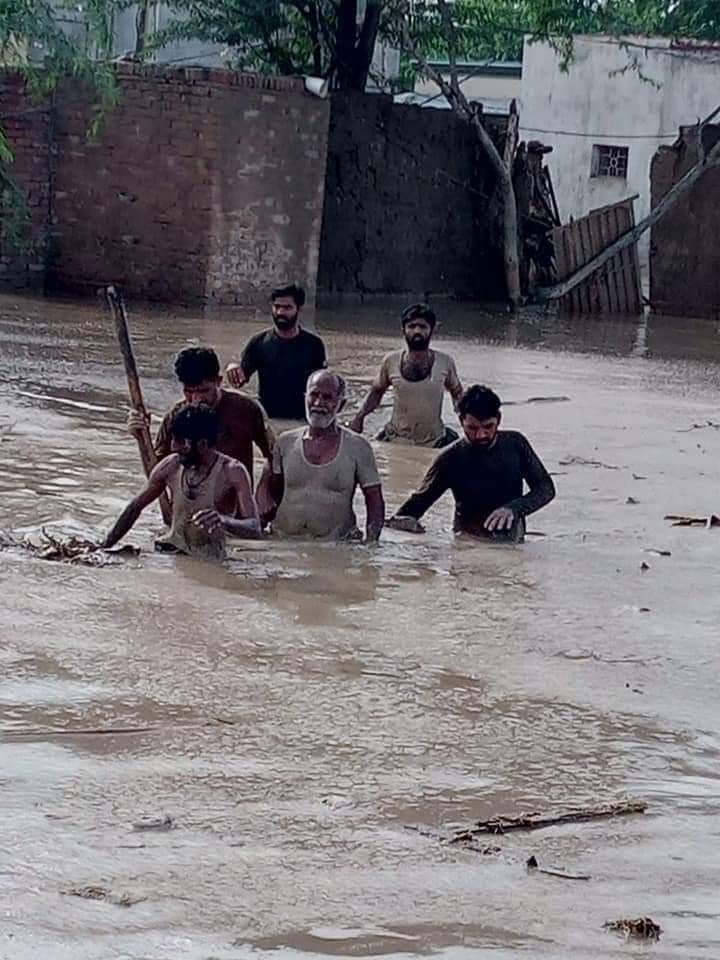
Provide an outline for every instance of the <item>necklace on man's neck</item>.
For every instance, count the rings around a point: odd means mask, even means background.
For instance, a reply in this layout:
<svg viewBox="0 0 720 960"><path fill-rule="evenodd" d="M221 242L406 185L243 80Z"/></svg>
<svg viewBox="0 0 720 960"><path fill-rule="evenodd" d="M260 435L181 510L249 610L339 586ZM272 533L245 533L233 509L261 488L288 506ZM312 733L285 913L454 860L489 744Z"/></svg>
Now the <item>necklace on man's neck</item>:
<svg viewBox="0 0 720 960"><path fill-rule="evenodd" d="M218 453L216 452L215 456L200 479L193 482L190 478L188 473L191 467L184 467L181 479L184 493L188 500L193 500L197 498L199 488L205 483L216 463L218 458Z"/></svg>

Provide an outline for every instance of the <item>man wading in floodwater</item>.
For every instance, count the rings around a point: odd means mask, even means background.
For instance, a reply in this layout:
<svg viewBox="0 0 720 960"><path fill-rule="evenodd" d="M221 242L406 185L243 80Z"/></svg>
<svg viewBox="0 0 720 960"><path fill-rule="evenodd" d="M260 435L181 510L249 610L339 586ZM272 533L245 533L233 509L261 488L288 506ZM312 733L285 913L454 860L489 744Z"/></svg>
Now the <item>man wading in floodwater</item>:
<svg viewBox="0 0 720 960"><path fill-rule="evenodd" d="M487 387L474 385L464 393L458 405L458 412L465 436L438 455L425 476L419 490L408 498L388 522L388 526L412 532L424 532L418 520L447 490L451 490L456 503L454 525L455 532L518 542L524 538L526 517L549 503L555 497L555 488L551 477L525 437L516 431L499 431L501 417L499 397ZM530 491L523 496L523 482L527 483Z"/></svg>
<svg viewBox="0 0 720 960"><path fill-rule="evenodd" d="M217 446L219 451L243 464L253 478L253 443L257 446L269 464L274 437L259 404L251 398L236 392L223 389L218 357L213 349L191 346L179 352L174 363L175 373L182 386L185 400L178 403L164 416L154 443L154 450L159 461L171 453L171 432L174 415L186 404L194 405L205 404L217 413ZM133 434L145 427L142 414L132 410L128 419L128 429Z"/></svg>
<svg viewBox="0 0 720 960"><path fill-rule="evenodd" d="M463 391L453 359L449 355L429 348L436 324L435 314L427 304L416 304L407 308L402 314L402 326L408 350L390 353L384 358L377 378L360 410L349 424L350 428L359 433L363 432L365 418L378 407L386 391L393 387L393 412L390 420L376 438L387 441L397 440L440 448L458 439L457 433L443 424L442 417L443 396L446 390L450 394L456 409Z"/></svg>
<svg viewBox="0 0 720 960"><path fill-rule="evenodd" d="M272 530L288 536L337 540L360 539L352 503L356 489L359 485L365 498L367 516L366 539L371 543L379 538L384 522L384 504L380 479L372 449L367 440L338 425L337 418L345 403L345 381L332 371L318 371L309 378L306 397L308 427L286 432L278 438L274 451L272 475L265 477L261 485L268 484L270 498L279 505Z"/></svg>
<svg viewBox="0 0 720 960"><path fill-rule="evenodd" d="M219 452L217 447L218 415L208 406L185 407L176 413L171 428L173 452L156 465L142 490L127 506L102 544L103 548L110 548L129 532L145 508L158 499L167 486L172 494L172 520L169 535L156 543L158 549L197 555L217 560L224 556L226 534L237 537L258 538L262 536L261 526L248 472L243 464Z"/></svg>
<svg viewBox="0 0 720 960"><path fill-rule="evenodd" d="M230 364L225 372L228 380L233 387L243 387L257 371L259 382L259 399L267 415L272 418L294 420L305 420L305 389L308 378L314 372L326 366L326 351L322 340L314 334L301 328L299 321L300 312L305 302L305 290L294 284L274 289L271 295L273 328L257 335L249 341L243 352L240 364Z"/></svg>

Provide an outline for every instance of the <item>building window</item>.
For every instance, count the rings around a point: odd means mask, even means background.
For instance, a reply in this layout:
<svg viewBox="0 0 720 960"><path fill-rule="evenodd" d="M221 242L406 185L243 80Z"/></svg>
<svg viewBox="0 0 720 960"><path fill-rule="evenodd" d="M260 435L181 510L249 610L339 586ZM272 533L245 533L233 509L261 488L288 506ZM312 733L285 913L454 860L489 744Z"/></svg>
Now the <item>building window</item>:
<svg viewBox="0 0 720 960"><path fill-rule="evenodd" d="M592 154L591 177L612 177L627 179L628 160L629 148L622 146L597 144L592 147Z"/></svg>

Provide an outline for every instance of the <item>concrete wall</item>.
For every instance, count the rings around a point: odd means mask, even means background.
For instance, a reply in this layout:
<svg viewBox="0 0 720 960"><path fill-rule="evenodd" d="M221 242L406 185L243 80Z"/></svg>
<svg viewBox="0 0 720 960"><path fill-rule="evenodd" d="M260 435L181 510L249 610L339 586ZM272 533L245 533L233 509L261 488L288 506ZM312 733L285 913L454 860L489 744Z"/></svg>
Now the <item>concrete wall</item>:
<svg viewBox="0 0 720 960"><path fill-rule="evenodd" d="M704 174L652 229L650 249L650 298L655 311L679 316L720 317L720 239L717 228L717 211L720 206L720 170L714 168ZM668 191L697 161L700 154L697 127L684 128L677 144L671 147L661 147L652 162L651 173L652 205L656 205ZM720 138L720 126L712 125L703 130L703 146L706 153Z"/></svg>
<svg viewBox="0 0 720 960"><path fill-rule="evenodd" d="M497 246L497 225L489 208L494 180L471 129L449 112L396 104L388 96L345 94L332 98L326 192L321 244L320 289L323 294L411 293L420 296L425 292L448 293L487 299L504 296L502 259Z"/></svg>
<svg viewBox="0 0 720 960"><path fill-rule="evenodd" d="M522 139L538 139L555 147L549 163L562 220L585 215L590 209L612 203L637 193L636 218L641 220L650 210L650 162L661 143L673 143L679 126L708 115L717 106L720 83L720 51L682 51L672 48L670 40L629 38L634 43L653 47L622 49L617 42L605 37L576 37L573 61L568 71L563 73L559 56L548 44L526 44L524 52L520 122ZM593 144L609 144L629 147L628 179L590 176ZM640 244L641 260L647 259L647 236ZM639 69L627 69L637 55Z"/></svg>
<svg viewBox="0 0 720 960"><path fill-rule="evenodd" d="M86 138L89 115L88 97L75 83L67 83L59 91L55 134L57 151L50 279L57 286L77 290L113 280L134 294L154 299L252 304L265 302L269 288L281 278L295 278L314 291L321 221L328 114L328 103L304 94L301 81L192 68L174 69L123 64L118 69L120 101L108 115L100 135L90 143Z"/></svg>
<svg viewBox="0 0 720 960"><path fill-rule="evenodd" d="M49 141L49 106L30 97L22 77L10 73L0 76L0 114L3 128L15 155L10 174L18 189L24 194L26 222L18 238L24 244L24 249L12 244L6 234L14 213L22 213L17 206L6 204L0 215L3 230L0 234L0 289L42 289L44 281L45 236L49 210L49 195L51 179Z"/></svg>

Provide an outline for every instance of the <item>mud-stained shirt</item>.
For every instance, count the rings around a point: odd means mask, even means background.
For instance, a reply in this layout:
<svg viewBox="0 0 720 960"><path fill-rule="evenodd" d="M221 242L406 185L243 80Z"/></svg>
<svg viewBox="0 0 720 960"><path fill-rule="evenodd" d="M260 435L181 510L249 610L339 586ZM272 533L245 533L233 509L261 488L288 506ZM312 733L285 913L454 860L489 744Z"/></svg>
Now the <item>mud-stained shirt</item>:
<svg viewBox="0 0 720 960"><path fill-rule="evenodd" d="M256 401L238 392L222 389L220 401L215 409L218 419L217 449L222 453L241 462L247 469L252 480L253 473L253 444L257 445L264 456L270 460L274 437L271 427L266 422L263 410ZM157 456L160 460L171 453L171 428L174 415L185 405L182 400L164 417L153 445Z"/></svg>
<svg viewBox="0 0 720 960"><path fill-rule="evenodd" d="M397 511L397 515L419 518L449 489L452 493L456 503L454 530L482 536L484 522L496 508L505 507L512 509L518 517L524 517L538 510L554 498L555 488L552 479L525 436L516 431L498 431L495 443L489 449L470 444L467 440L461 439L438 455L426 474L418 491L408 498ZM528 486L529 492L523 495L524 483Z"/></svg>
<svg viewBox="0 0 720 960"><path fill-rule="evenodd" d="M372 447L366 439L344 428L340 428L341 436L337 454L330 463L319 465L310 463L305 457L303 439L307 427L283 433L276 441L273 458L273 473L284 477L284 493L272 529L287 536L340 540L352 535L358 529L352 501L357 487L364 489L379 485L380 479Z"/></svg>
<svg viewBox="0 0 720 960"><path fill-rule="evenodd" d="M383 360L375 386L384 391L391 387L393 391L393 408L391 418L383 431L383 440L398 439L420 445L432 445L444 435L445 429L442 419L442 408L445 391L458 392L461 388L454 360L448 355L439 351L433 351L433 363L429 376L419 381L408 381L402 374L403 351L389 353Z"/></svg>

